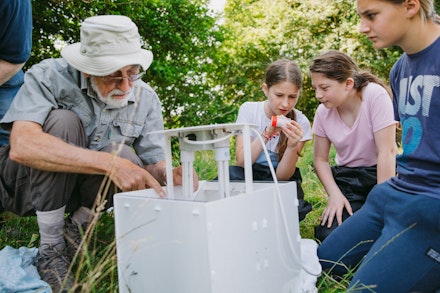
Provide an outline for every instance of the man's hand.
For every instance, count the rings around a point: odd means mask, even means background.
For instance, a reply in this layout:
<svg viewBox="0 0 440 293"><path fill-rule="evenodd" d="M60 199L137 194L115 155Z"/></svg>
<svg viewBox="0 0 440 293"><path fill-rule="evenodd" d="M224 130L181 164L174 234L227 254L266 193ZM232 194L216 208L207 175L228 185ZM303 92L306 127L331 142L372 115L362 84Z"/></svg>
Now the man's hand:
<svg viewBox="0 0 440 293"><path fill-rule="evenodd" d="M173 184L176 185L182 185L183 179L183 169L181 165L173 169ZM192 170L193 174L193 188L195 192L198 188L198 176L196 173L194 169Z"/></svg>
<svg viewBox="0 0 440 293"><path fill-rule="evenodd" d="M110 179L123 191L130 191L139 190L147 188L153 188L160 197L164 198L166 195L159 182L146 170L138 166L130 161L129 160L117 157L114 157L114 166L110 174Z"/></svg>

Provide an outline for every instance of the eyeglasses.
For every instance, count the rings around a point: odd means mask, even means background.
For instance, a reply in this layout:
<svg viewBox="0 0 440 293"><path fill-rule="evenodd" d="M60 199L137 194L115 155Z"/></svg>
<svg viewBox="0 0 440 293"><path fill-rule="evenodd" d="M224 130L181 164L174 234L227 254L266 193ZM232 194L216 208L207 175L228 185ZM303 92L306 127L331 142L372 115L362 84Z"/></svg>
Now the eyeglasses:
<svg viewBox="0 0 440 293"><path fill-rule="evenodd" d="M120 83L125 79L127 79L129 83L130 82L134 82L140 79L145 73L146 72L144 72L137 74L128 76L126 77L121 77L103 76L98 78L102 79L106 84L111 85L115 85Z"/></svg>

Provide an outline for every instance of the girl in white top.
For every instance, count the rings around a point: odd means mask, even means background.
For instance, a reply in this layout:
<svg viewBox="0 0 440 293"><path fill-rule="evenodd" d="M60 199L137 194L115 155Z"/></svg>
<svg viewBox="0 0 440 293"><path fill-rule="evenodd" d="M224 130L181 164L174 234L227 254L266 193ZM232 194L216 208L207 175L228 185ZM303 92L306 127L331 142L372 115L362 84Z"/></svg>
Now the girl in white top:
<svg viewBox="0 0 440 293"><path fill-rule="evenodd" d="M294 108L298 100L303 83L301 72L297 64L290 60L282 59L269 64L265 74L265 80L261 87L268 100L259 102L246 102L239 108L237 123L245 123L256 124L269 152L278 180L295 180L297 184L297 193L300 200L299 213L302 220L311 209L310 204L303 201L304 193L301 187L301 172L296 168L296 164L305 142L312 139L312 135L310 123L306 116ZM272 180L269 169L260 140L251 132L251 155L253 167L253 180ZM243 138L239 134L236 139L236 162L238 166L231 166L230 171L231 180L244 180L244 169ZM291 119L289 123L277 128L271 126L271 117L280 115L285 116Z"/></svg>
<svg viewBox="0 0 440 293"><path fill-rule="evenodd" d="M327 205L323 212L321 224L315 228L315 237L321 241L346 218L363 205L369 192L374 185L382 182L395 175L395 168L396 146L395 139L396 123L394 119L392 102L389 94L380 79L368 72L361 72L355 62L348 56L340 51L329 50L315 58L310 66L312 85L320 104L315 114L313 126L314 138L314 167L329 197ZM336 166L331 167L329 163L329 154L332 143L336 150Z"/></svg>
<svg viewBox="0 0 440 293"><path fill-rule="evenodd" d="M265 132L269 133L269 128L271 128L271 117L267 116L265 108L269 107L269 99L268 100L257 102L246 102L240 107L236 123L250 123L258 126L258 132L261 133ZM281 136L276 134L271 136L262 136L263 140L266 141L266 147L270 155L273 166L277 171L277 179L282 180L288 180L293 174L291 169L284 172L277 168L280 162L278 160L278 144ZM312 132L309 120L302 112L296 109L291 109L294 111L295 121L301 128L303 132L303 136L299 139L298 143L301 144L301 147L296 146L298 151L302 150L305 142L312 139ZM259 148L253 146L252 150L256 149L257 151L252 151L252 163L256 163L267 166L269 166L264 153L261 146L260 155L255 158L254 154L258 154L257 153ZM256 140L256 135L252 131L251 136L252 141L257 145L258 140ZM296 162L298 158L297 153L292 155L295 157L293 166L296 166ZM242 146L240 146L240 158L244 161L242 157ZM242 143L241 137L236 139L239 140L241 145Z"/></svg>

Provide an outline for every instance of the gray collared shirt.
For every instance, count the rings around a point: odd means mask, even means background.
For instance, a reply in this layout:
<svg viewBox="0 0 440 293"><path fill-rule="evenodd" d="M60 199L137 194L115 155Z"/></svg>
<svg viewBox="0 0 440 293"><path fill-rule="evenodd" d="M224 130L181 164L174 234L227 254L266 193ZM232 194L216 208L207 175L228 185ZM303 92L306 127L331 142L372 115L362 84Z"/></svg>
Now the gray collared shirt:
<svg viewBox="0 0 440 293"><path fill-rule="evenodd" d="M149 85L140 80L135 82L132 95L129 99L127 107L113 108L100 101L88 86L88 79L84 77L82 73L70 66L63 58L58 59L47 59L29 69L25 75L25 81L4 117L0 122L1 128L10 129L14 121L20 120L36 122L43 125L51 109L66 109L75 112L79 117L84 125L88 141L88 149L99 150L112 143L123 143L133 147L136 153L146 165L156 163L165 159L164 149L164 135L156 132L164 129L161 105L156 93Z"/></svg>

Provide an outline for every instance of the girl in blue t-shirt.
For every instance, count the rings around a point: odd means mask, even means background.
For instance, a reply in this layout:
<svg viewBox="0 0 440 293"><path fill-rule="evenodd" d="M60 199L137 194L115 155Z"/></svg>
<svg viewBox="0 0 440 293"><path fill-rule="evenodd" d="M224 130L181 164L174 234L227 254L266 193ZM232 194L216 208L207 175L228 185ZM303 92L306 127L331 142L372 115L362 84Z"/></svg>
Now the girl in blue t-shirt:
<svg viewBox="0 0 440 293"><path fill-rule="evenodd" d="M0 120L4 116L17 92L23 83L24 79L24 75L22 68L30 56L32 44L32 9L30 0L18 1L10 1L0 1ZM9 131L0 128L0 146L4 145L9 143Z"/></svg>
<svg viewBox="0 0 440 293"><path fill-rule="evenodd" d="M398 292L434 292L440 290L440 132L438 128L440 121L440 18L434 10L434 0L357 0L357 9L361 19L360 32L366 34L377 49L398 45L405 52L395 64L390 73L390 80L393 96L395 117L402 125L402 142L403 152L397 156L397 175L384 183L376 185L370 193L364 206L328 236L318 249L318 254L323 268L337 275L343 275L350 268L354 268L360 263L348 288L353 291Z"/></svg>

